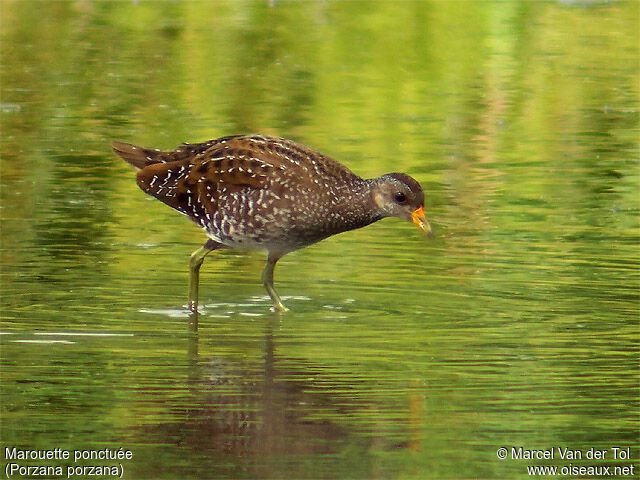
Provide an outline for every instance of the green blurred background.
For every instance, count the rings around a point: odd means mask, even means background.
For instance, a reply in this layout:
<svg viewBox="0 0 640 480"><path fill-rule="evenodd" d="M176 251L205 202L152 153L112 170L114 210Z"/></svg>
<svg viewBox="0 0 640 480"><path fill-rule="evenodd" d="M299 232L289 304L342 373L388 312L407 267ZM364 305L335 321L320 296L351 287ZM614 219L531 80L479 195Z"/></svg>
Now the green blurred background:
<svg viewBox="0 0 640 480"><path fill-rule="evenodd" d="M567 461L498 460L495 450L502 446L590 448L632 447L632 461L577 461L573 464L630 465L638 461L639 267L639 2L324 1L122 2L5 0L0 3L1 307L1 445L28 448L128 448L135 457L124 465L124 478L527 478L527 464L567 465ZM265 258L260 252L222 251L208 256L201 279L202 314L198 336L188 330L185 310L188 255L206 240L197 226L136 188L135 173L109 150L112 138L164 149L247 131L285 136L312 146L367 177L403 170L422 182L436 239L426 240L410 224L390 219L288 255L279 264L275 283L291 312L275 317L258 278Z"/></svg>

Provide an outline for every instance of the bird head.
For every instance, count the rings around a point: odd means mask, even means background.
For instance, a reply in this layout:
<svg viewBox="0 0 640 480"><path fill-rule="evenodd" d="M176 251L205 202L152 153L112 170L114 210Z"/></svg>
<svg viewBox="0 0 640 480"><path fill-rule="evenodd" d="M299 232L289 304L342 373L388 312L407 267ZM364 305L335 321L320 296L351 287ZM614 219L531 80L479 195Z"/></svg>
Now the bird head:
<svg viewBox="0 0 640 480"><path fill-rule="evenodd" d="M408 220L418 227L421 231L431 237L434 236L431 227L425 216L424 201L424 193L419 183L411 177L403 173L390 173L382 176L373 189L372 194L374 203L384 216L389 217L396 217Z"/></svg>

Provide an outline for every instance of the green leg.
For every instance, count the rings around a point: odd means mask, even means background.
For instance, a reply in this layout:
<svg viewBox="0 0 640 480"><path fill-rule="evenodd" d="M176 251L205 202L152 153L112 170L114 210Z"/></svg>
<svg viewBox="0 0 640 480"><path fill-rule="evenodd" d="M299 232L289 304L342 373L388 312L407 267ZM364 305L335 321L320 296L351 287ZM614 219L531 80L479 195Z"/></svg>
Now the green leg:
<svg viewBox="0 0 640 480"><path fill-rule="evenodd" d="M275 290L273 284L273 275L276 262L280 259L282 255L278 253L274 253L270 252L268 255L267 263L262 274L262 281L267 291L273 302L275 310L281 312L289 310L283 305L279 296Z"/></svg>
<svg viewBox="0 0 640 480"><path fill-rule="evenodd" d="M190 270L189 281L189 292L188 303L189 309L193 312L197 312L198 304L199 278L199 271L205 257L212 251L222 246L222 245L212 240L208 240L205 245L197 250L191 255L189 263Z"/></svg>

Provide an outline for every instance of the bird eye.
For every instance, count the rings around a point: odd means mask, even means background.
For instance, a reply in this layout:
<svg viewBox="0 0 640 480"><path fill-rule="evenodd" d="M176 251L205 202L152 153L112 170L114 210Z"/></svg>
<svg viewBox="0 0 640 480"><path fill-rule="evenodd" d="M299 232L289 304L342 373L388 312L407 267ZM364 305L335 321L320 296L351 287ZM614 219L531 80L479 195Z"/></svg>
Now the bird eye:
<svg viewBox="0 0 640 480"><path fill-rule="evenodd" d="M406 199L406 198L405 194L401 192L397 192L394 196L394 200L399 204L401 204L405 203Z"/></svg>

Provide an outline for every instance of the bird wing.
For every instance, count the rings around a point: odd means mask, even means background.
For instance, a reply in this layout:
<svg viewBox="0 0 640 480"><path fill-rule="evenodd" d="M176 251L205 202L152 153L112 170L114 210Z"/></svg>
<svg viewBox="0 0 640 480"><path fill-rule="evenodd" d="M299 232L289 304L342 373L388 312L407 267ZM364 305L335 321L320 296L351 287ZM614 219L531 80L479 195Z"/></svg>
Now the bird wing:
<svg viewBox="0 0 640 480"><path fill-rule="evenodd" d="M241 136L229 137L222 142L211 147L206 153L234 157L240 159L252 159L260 161L281 172L280 177L289 179L291 181L309 185L313 183L324 184L338 180L343 182L360 178L346 167L333 159L310 148L286 139L259 135L247 135Z"/></svg>
<svg viewBox="0 0 640 480"><path fill-rule="evenodd" d="M205 142L193 144L185 143L171 151L161 151L157 149L148 148L135 145L128 143L117 141L112 141L112 147L115 152L126 161L136 168L141 169L157 163L167 163L177 161L192 159L205 152L215 146L237 137L233 136L223 137Z"/></svg>
<svg viewBox="0 0 640 480"><path fill-rule="evenodd" d="M121 142L113 142L113 150L130 164L139 169L137 176L137 182L141 189L173 208L189 216L197 223L206 226L204 218L216 211L221 196L234 194L244 190L248 195L249 191L268 187L278 194L288 189L294 189L296 185L308 188L315 183L326 189L329 182L342 181L359 178L348 169L334 160L309 148L284 139L258 135L246 136L225 137L197 144L183 144L173 151L160 151Z"/></svg>

